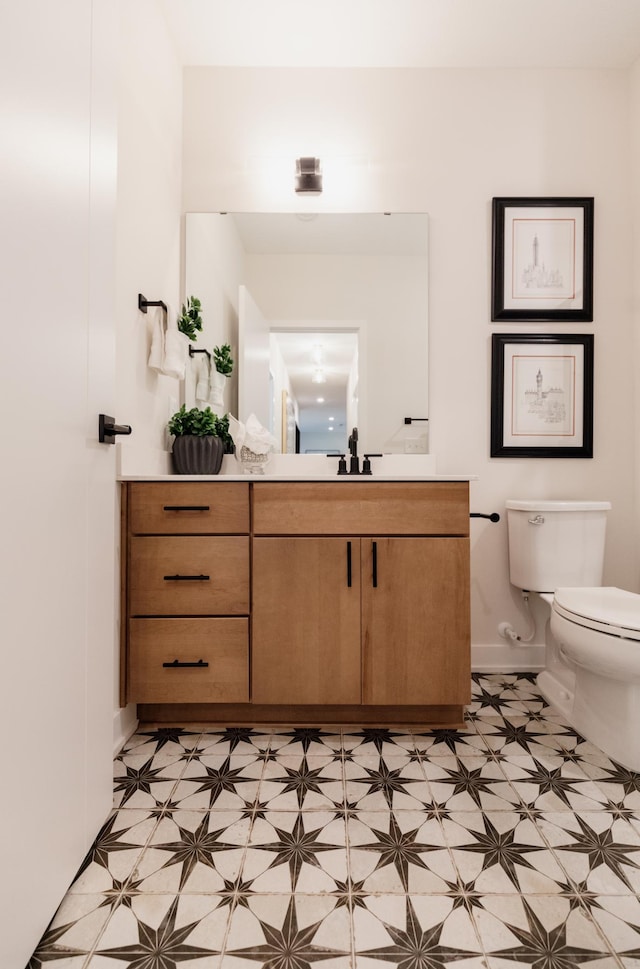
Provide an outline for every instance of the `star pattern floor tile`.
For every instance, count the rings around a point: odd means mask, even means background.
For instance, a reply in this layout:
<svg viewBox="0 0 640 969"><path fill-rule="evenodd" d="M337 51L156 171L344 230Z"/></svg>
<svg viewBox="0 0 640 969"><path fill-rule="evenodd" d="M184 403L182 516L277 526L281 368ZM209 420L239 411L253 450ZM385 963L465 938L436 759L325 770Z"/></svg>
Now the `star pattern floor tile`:
<svg viewBox="0 0 640 969"><path fill-rule="evenodd" d="M570 728L539 694L534 673L472 674L472 697L462 730L415 730L370 727L140 727L114 761L114 806L26 969L198 969L313 969L318 963L329 969L519 969L640 969L640 775L621 767Z"/></svg>

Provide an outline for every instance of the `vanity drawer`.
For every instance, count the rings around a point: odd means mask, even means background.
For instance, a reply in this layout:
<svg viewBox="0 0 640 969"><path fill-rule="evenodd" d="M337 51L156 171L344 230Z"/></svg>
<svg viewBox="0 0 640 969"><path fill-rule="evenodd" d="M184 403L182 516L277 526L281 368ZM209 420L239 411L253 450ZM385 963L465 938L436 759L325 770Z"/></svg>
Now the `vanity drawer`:
<svg viewBox="0 0 640 969"><path fill-rule="evenodd" d="M235 618L155 619L131 619L129 625L129 666L128 701L137 703L246 702L249 698L249 669L248 618ZM199 664L194 666L179 665L184 663Z"/></svg>
<svg viewBox="0 0 640 969"><path fill-rule="evenodd" d="M249 533L249 485L241 482L141 482L129 483L129 527L132 534L219 534Z"/></svg>
<svg viewBox="0 0 640 969"><path fill-rule="evenodd" d="M130 616L241 615L249 613L249 538L224 536L135 536L130 541L130 583L129 594Z"/></svg>
<svg viewBox="0 0 640 969"><path fill-rule="evenodd" d="M323 483L296 483L256 482L253 487L253 526L255 535L328 535L332 534L449 535L469 535L468 482L373 482L338 481Z"/></svg>

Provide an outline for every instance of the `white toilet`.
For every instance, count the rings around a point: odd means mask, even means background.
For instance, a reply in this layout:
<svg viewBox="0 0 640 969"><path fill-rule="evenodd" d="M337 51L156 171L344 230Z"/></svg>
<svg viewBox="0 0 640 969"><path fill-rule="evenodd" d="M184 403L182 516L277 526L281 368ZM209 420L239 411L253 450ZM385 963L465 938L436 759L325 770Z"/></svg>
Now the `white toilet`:
<svg viewBox="0 0 640 969"><path fill-rule="evenodd" d="M640 595L614 588L601 586L608 502L511 500L506 502L509 539L510 578L513 585L538 594L551 606L550 633L546 636L545 668L537 678L540 690L549 703L559 709L575 730L619 763L634 770L640 770Z"/></svg>

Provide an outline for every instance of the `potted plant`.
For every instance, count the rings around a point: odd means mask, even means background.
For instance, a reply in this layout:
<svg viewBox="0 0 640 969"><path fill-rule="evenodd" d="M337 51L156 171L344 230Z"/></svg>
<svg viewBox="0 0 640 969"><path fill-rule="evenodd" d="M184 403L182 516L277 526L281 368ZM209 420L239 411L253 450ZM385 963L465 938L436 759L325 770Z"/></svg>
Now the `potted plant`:
<svg viewBox="0 0 640 969"><path fill-rule="evenodd" d="M194 343L197 339L197 332L202 330L201 305L201 301L194 296L189 296L187 303L182 305L181 315L178 318L177 326L179 331L183 333Z"/></svg>
<svg viewBox="0 0 640 969"><path fill-rule="evenodd" d="M224 344L221 346L214 346L212 353L213 367L210 378L210 393L209 400L211 405L224 408L224 392L226 385L226 380L232 375L234 362L231 356L231 348L229 344Z"/></svg>
<svg viewBox="0 0 640 969"><path fill-rule="evenodd" d="M219 473L225 448L224 431L224 420L218 418L208 406L203 410L195 407L187 411L185 404L172 416L168 424L169 433L174 435L172 454L174 470L179 474L215 475Z"/></svg>

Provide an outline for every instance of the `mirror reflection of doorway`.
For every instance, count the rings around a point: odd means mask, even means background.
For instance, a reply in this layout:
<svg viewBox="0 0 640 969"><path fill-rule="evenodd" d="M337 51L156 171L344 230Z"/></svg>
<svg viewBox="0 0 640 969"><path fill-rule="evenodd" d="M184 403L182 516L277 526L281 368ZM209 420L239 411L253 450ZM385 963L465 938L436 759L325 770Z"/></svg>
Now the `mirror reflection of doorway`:
<svg viewBox="0 0 640 969"><path fill-rule="evenodd" d="M354 329L311 329L307 326L296 329L292 327L271 329L270 341L271 353L270 369L273 374L281 374L282 394L282 428L281 435L283 452L292 453L298 447L298 453L345 453L350 429L357 425L358 373L358 332Z"/></svg>

